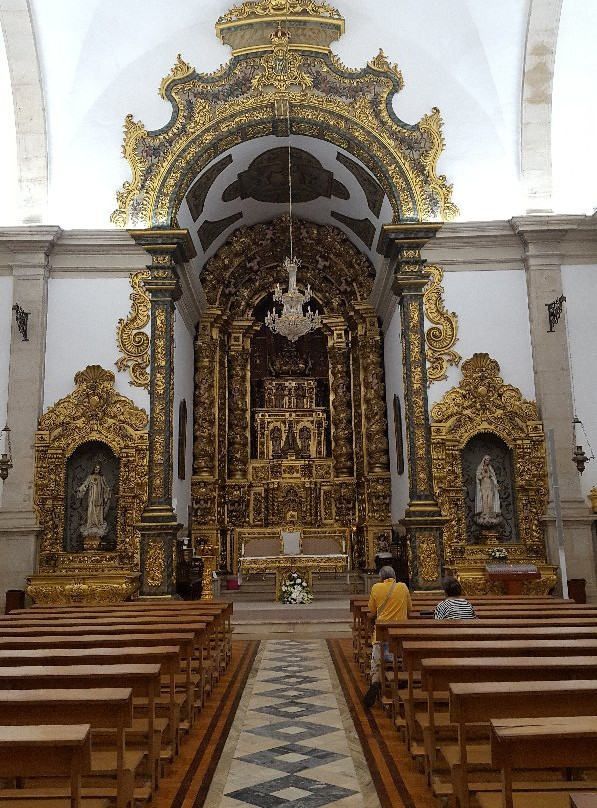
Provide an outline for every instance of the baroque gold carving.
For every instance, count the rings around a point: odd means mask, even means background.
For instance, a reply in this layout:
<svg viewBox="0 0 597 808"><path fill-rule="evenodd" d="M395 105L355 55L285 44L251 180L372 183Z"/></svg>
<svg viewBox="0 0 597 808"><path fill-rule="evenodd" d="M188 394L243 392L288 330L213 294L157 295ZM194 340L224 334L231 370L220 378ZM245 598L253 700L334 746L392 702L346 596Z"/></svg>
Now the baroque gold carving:
<svg viewBox="0 0 597 808"><path fill-rule="evenodd" d="M412 410L415 450L415 461L417 488L421 492L430 490L426 449L425 425L425 412L423 376L421 367L422 357L420 342L421 316L420 306L417 300L408 302L408 321L411 334L410 350L411 364L410 384L412 403Z"/></svg>
<svg viewBox="0 0 597 808"><path fill-rule="evenodd" d="M467 544L465 506L464 502L461 451L472 437L480 433L489 432L500 437L512 452L516 513L521 543L508 545L509 562L545 564L544 536L541 521L548 503L548 484L544 434L535 403L524 399L518 389L505 383L499 374L499 364L486 353L476 353L462 364L463 377L459 386L450 390L431 410L433 475L436 496L442 512L449 519L444 529L445 556L447 564L487 563L489 546Z"/></svg>
<svg viewBox="0 0 597 808"><path fill-rule="evenodd" d="M141 270L131 275L130 282L133 291L130 296L132 304L130 313L126 319L120 319L117 328L117 342L119 350L122 354L115 363L119 371L129 370L131 376L130 385L149 389L150 378L148 371L150 360L149 348L150 344L150 337L142 330L149 324L151 305L149 296L143 288L143 281L149 278L152 273L148 270Z"/></svg>
<svg viewBox="0 0 597 808"><path fill-rule="evenodd" d="M78 604L82 605L111 604L123 602L136 592L138 588L138 575L122 573L106 572L101 574L81 575L42 574L30 576L27 580L27 593L37 605L43 606L50 605L67 605Z"/></svg>
<svg viewBox="0 0 597 808"><path fill-rule="evenodd" d="M272 87L279 91L284 91L297 86L304 90L312 85L313 81L302 69L302 58L295 53L289 51L289 32L282 30L280 23L277 30L272 33L270 37L272 44L272 53L262 57L261 62L262 73L258 74L253 80L252 85L254 90L261 91L268 87Z"/></svg>
<svg viewBox="0 0 597 808"><path fill-rule="evenodd" d="M458 366L462 356L452 349L458 338L458 318L456 312L448 312L445 307L443 299L444 290L442 284L443 272L440 266L425 266L425 270L432 276L430 282L425 289L423 297L425 316L433 324L426 332L426 345L427 375L428 385L447 378L447 364Z"/></svg>
<svg viewBox="0 0 597 808"><path fill-rule="evenodd" d="M262 0L258 2L247 2L232 8L218 20L218 23L229 22L245 19L250 16L267 16L284 15L303 12L311 15L329 17L342 20L340 13L327 3L319 3L312 0Z"/></svg>
<svg viewBox="0 0 597 808"><path fill-rule="evenodd" d="M147 545L145 561L145 573L147 585L152 588L157 588L163 585L164 580L166 563L165 565L164 546L160 540L149 540Z"/></svg>
<svg viewBox="0 0 597 808"><path fill-rule="evenodd" d="M385 402L385 390L381 351L381 342L376 318L369 318L375 322L369 322L367 336L362 337L359 342L359 346L362 363L364 402L363 416L365 427L367 466L370 473L387 472L389 468L386 407Z"/></svg>
<svg viewBox="0 0 597 808"><path fill-rule="evenodd" d="M421 221L439 217L453 219L459 211L451 201L452 187L435 171L443 146L441 113L435 108L416 125L406 127L394 113L392 99L401 86L401 73L380 54L364 70L351 70L343 66L325 43L317 17L342 22L339 12L325 4L270 0L264 3L247 3L233 9L218 22L218 31L242 19L246 27L262 26L269 16L272 26L286 14L305 12L313 18L300 30L305 42L295 44L283 58L271 54L263 56L263 43L249 35L242 59L234 59L213 75L198 74L180 57L160 88L160 94L172 104L173 114L169 125L152 133L129 115L126 119L123 152L130 165L132 176L117 195L118 207L111 217L116 226L157 227L175 224L180 205L193 181L210 162L243 141L276 133L277 121L271 110L288 105L293 133L326 140L349 152L371 170L387 194L393 209L395 221L409 219ZM255 93L252 80L258 76L257 86L271 85L271 93ZM324 84L325 93L315 88Z"/></svg>
<svg viewBox="0 0 597 808"><path fill-rule="evenodd" d="M93 364L75 375L75 390L50 408L40 419L35 441L34 506L40 526L40 572L89 571L109 570L110 564L126 570L139 570L139 534L136 526L139 521L147 500L148 447L147 413L114 390L115 374ZM65 488L67 460L80 445L89 441L99 441L108 445L120 461L119 491L117 502L117 523L116 550L112 553L62 553L65 512Z"/></svg>
<svg viewBox="0 0 597 808"><path fill-rule="evenodd" d="M440 566L440 561L437 546L436 536L432 533L417 532L417 558L419 571L419 575L422 581L429 582L435 581L439 578Z"/></svg>
<svg viewBox="0 0 597 808"><path fill-rule="evenodd" d="M152 497L157 500L164 496L164 475L163 471L165 454L166 403L165 399L166 379L166 338L167 340L166 312L163 307L158 307L155 312L154 341L154 361L152 370L154 379L153 414L153 453L151 473L151 485Z"/></svg>

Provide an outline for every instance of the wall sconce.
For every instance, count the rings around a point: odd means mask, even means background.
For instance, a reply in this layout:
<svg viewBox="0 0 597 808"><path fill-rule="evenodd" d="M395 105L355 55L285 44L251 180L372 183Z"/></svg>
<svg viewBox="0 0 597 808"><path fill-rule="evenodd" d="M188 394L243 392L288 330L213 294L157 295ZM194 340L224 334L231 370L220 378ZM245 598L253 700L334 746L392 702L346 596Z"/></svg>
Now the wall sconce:
<svg viewBox="0 0 597 808"><path fill-rule="evenodd" d="M18 304L14 304L12 309L15 313L16 322L23 341L28 341L28 318L31 312L27 312Z"/></svg>
<svg viewBox="0 0 597 808"><path fill-rule="evenodd" d="M0 455L0 477L3 481L7 478L9 471L13 466L12 459L10 435L10 429L7 423L1 431L3 440L2 441L4 450Z"/></svg>
<svg viewBox="0 0 597 808"><path fill-rule="evenodd" d="M591 446L582 421L575 415L573 421L573 446L574 448L572 460L575 464L579 473L581 476L584 471L586 464L594 458L594 453ZM581 430L589 449L590 454L588 456L585 452L582 445L577 442L578 438L577 433L578 427Z"/></svg>

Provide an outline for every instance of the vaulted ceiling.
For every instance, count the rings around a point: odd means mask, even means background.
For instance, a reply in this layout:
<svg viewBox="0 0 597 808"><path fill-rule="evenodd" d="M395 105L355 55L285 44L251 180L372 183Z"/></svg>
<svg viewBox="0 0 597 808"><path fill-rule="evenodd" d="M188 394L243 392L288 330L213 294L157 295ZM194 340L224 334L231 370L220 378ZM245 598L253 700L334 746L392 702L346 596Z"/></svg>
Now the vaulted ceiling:
<svg viewBox="0 0 597 808"><path fill-rule="evenodd" d="M394 101L400 119L413 123L437 105L444 121L445 149L438 168L454 186L453 198L464 220L507 218L530 211L591 212L596 205L597 163L590 158L597 115L593 85L597 67L597 4L592 0L450 0L336 0L334 4L346 19L346 33L332 49L348 67L363 67L382 47L390 61L399 64L406 86ZM3 157L3 193L0 198L0 224L39 222L86 228L108 227L117 189L129 178L129 168L121 154L123 120L128 112L154 130L167 124L171 108L156 93L179 53L200 72L210 72L229 59L230 51L215 37L214 22L233 4L228 0L168 0L51 0L13 0L0 3L5 50L0 42L0 139ZM238 147L202 189L193 187L187 200L205 193L203 214L188 207L184 215L198 245L212 253L231 230L220 223L236 215L229 228L271 218L286 210L281 139L268 138ZM365 253L384 219L386 200L377 215L367 202L367 180L349 165L340 151L327 144L296 137L296 173L309 181L311 199L296 202L297 215L339 226Z"/></svg>

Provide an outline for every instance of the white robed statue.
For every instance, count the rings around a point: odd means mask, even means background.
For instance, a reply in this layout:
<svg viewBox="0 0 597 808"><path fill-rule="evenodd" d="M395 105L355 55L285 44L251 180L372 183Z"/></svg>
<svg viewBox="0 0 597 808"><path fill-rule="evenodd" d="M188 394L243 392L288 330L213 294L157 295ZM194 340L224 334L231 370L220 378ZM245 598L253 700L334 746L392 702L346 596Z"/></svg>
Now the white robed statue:
<svg viewBox="0 0 597 808"><path fill-rule="evenodd" d="M495 472L491 464L491 456L485 455L477 468L476 475L475 514L474 520L478 525L487 527L495 526L502 521L499 488Z"/></svg>
<svg viewBox="0 0 597 808"><path fill-rule="evenodd" d="M83 498L87 492L87 515L86 520L81 529L82 536L86 538L102 538L106 534L108 527L105 518L108 509L111 496L111 490L108 486L101 472L101 464L96 464L93 470L77 490L77 498Z"/></svg>

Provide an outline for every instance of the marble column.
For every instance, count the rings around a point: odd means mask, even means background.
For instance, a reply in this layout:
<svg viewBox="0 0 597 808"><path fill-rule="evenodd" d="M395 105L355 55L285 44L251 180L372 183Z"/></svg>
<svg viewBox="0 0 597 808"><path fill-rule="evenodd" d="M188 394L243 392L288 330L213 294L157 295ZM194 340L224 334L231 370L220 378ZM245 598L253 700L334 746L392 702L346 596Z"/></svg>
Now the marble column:
<svg viewBox="0 0 597 808"><path fill-rule="evenodd" d="M573 404L566 326L567 309L564 302L562 314L553 331L549 332L547 304L563 295L561 268L563 261L563 243L569 233L576 229L578 217L545 217L513 219L511 224L523 243L537 404L546 434L549 429L554 429L555 459L559 480L568 578L584 578L587 582L587 595L589 599L597 598L596 562L591 527L594 517L587 502L583 499L578 471L572 460L573 446L572 438ZM546 517L548 561L558 565L558 547L552 493L550 489L550 501Z"/></svg>
<svg viewBox="0 0 597 808"><path fill-rule="evenodd" d="M424 270L425 261L421 256L421 251L427 242L436 235L442 223L407 223L383 227L378 250L388 258L394 273L393 290L400 300L401 313L406 436L409 478L409 503L402 523L408 531L410 577L412 585L419 589L437 588L441 581L444 563L443 526L446 520L442 515L434 494L431 461L431 437L428 408L423 295L423 291L429 279Z"/></svg>
<svg viewBox="0 0 597 808"><path fill-rule="evenodd" d="M151 301L150 422L148 500L139 527L141 535L141 574L140 595L145 596L172 596L175 592L175 541L180 525L172 505L174 362L174 320L175 302L180 294L177 266L194 256L194 249L187 230L156 230L130 231L131 236L152 256L152 263L148 267L152 276L143 283Z"/></svg>
<svg viewBox="0 0 597 808"><path fill-rule="evenodd" d="M17 305L29 314L26 341L18 329L15 314L11 312L12 317L7 419L11 432L13 466L2 486L2 496L0 512L0 553L2 557L0 568L0 598L7 589L24 589L27 576L35 572L37 552L37 536L39 528L33 506L33 488L35 461L34 452L35 434L43 406L48 278L49 274L48 257L61 233L58 227L37 227L24 232L18 229L3 232L2 245L10 255L7 261L12 270L13 282L12 306Z"/></svg>

